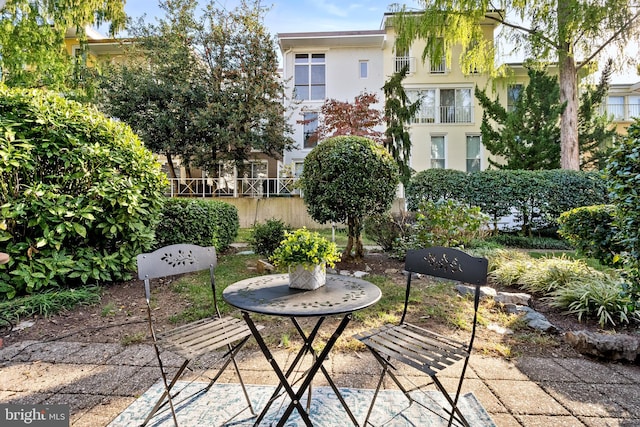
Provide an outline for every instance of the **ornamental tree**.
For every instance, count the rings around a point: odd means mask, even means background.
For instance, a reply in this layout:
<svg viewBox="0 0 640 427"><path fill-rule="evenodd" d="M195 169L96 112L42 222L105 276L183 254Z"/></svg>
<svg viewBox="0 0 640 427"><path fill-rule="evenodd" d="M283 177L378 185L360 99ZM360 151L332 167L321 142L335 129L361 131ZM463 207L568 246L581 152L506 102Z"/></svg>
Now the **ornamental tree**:
<svg viewBox="0 0 640 427"><path fill-rule="evenodd" d="M361 258L364 254L361 236L365 216L385 212L391 207L399 180L398 167L392 157L383 147L372 140L357 136L338 136L323 141L306 156L300 182L308 212L313 219L321 223L336 222L346 223L348 227L348 244L343 254L344 258Z"/></svg>

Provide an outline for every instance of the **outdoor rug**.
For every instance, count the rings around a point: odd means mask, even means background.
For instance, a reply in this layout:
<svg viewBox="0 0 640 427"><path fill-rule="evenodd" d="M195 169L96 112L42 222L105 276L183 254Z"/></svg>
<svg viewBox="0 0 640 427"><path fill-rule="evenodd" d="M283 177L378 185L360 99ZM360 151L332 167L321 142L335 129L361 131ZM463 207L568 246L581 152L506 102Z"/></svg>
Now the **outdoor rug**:
<svg viewBox="0 0 640 427"><path fill-rule="evenodd" d="M246 406L246 402L240 386L236 384L215 384L207 393L197 393L204 387L202 382L177 382L175 390L183 389L176 399L179 403L175 405L179 424L184 427L209 426L252 426L255 422ZM396 426L417 426L421 427L446 426L448 422L440 417L447 415L442 409L445 399L438 392L416 393L412 394L414 398L427 406L428 410L416 404L409 406L408 401L400 391L390 390L381 390L370 421L375 425ZM315 427L343 427L351 424L347 415L330 387L313 387L310 417ZM111 423L108 427L128 427L140 425L163 391L162 382L157 382ZM495 427L494 423L472 393L460 397L459 407L472 427ZM340 388L340 391L359 423L363 423L374 391L366 389ZM276 387L270 386L248 386L248 391L255 409L258 413L265 405ZM290 401L283 396L273 403L261 426L275 425ZM170 411L164 408L147 424L154 427L174 425ZM290 427L305 426L295 408L286 425ZM306 394L303 403L306 408Z"/></svg>

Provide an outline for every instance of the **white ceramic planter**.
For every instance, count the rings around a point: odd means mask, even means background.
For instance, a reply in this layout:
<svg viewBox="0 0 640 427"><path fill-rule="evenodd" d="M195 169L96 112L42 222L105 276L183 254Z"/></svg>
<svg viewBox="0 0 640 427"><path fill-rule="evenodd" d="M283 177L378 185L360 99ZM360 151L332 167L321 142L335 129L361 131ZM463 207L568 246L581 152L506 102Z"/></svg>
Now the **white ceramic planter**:
<svg viewBox="0 0 640 427"><path fill-rule="evenodd" d="M289 287L291 288L307 290L314 290L326 284L326 266L324 263L316 266L309 266L297 265L289 267Z"/></svg>

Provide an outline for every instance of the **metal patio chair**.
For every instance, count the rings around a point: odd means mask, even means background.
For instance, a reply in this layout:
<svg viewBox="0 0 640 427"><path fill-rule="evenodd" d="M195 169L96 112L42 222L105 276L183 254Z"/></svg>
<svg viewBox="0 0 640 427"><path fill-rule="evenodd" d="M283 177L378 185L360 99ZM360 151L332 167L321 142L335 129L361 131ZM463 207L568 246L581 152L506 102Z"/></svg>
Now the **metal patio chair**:
<svg viewBox="0 0 640 427"><path fill-rule="evenodd" d="M244 320L231 317L222 317L218 307L214 272L217 262L215 247L203 247L191 244L176 244L161 248L153 252L137 255L138 278L144 281L148 322L155 352L161 372L164 385L164 392L155 405L142 425L146 425L160 409L169 404L175 426L178 425L174 403L174 399L178 393L172 393L172 389L187 367L190 361L207 353L222 349L226 350L220 361L223 362L217 373L201 391L206 393L219 378L230 363L232 363L243 390L251 414L256 415L236 363L235 356L252 334ZM151 303L151 280L181 274L201 271L209 269L210 275L210 284L212 293L214 313L212 317L192 322L162 333L155 332ZM177 354L186 359L171 380L169 380L161 356L161 348Z"/></svg>
<svg viewBox="0 0 640 427"><path fill-rule="evenodd" d="M396 362L405 364L427 374L433 380L426 384L421 385L417 388L433 383L441 391L452 409L444 408L449 415L448 426L452 425L454 421L468 427L468 423L457 406L476 331L477 314L480 296L480 287L486 284L488 264L487 259L473 257L457 249L441 247L433 247L408 251L405 263L407 279L403 314L399 323L395 325L387 325L355 335L358 340L365 344L382 366L382 372L365 420L364 426L368 424L378 393L387 373L411 403L421 404L412 398L407 388L398 380ZM410 299L412 277L415 273L453 280L475 285L473 322L469 341L460 342L406 322L405 319ZM454 397L450 395L437 377L438 373L460 361L464 362Z"/></svg>

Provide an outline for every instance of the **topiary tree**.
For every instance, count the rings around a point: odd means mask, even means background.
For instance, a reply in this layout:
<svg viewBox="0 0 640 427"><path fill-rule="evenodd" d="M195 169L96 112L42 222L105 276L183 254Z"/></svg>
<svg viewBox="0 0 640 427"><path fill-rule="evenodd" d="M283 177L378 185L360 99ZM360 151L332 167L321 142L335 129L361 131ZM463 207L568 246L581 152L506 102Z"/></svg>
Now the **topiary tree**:
<svg viewBox="0 0 640 427"><path fill-rule="evenodd" d="M345 222L348 226L348 243L343 255L348 258L352 257L361 258L364 254L361 236L364 216L386 212L391 206L399 180L398 167L391 155L380 145L364 137L352 136L338 136L323 141L309 153L304 162L304 167L300 182L308 212L314 220L321 223L334 222Z"/></svg>
<svg viewBox="0 0 640 427"><path fill-rule="evenodd" d="M163 193L167 181L152 153L145 148L127 125L111 120L93 109L46 91L9 89L0 86L0 220L0 251L10 254L11 261L0 268L0 298L66 285L74 285L91 281L102 282L129 279L136 265L136 255L151 248L154 241L154 232L164 200Z"/></svg>

